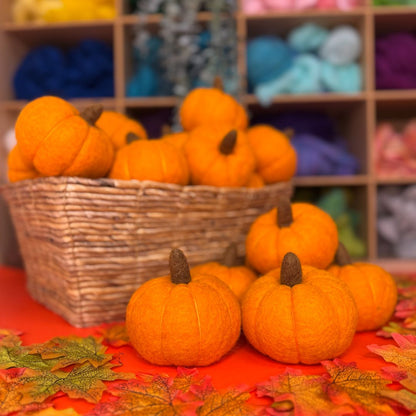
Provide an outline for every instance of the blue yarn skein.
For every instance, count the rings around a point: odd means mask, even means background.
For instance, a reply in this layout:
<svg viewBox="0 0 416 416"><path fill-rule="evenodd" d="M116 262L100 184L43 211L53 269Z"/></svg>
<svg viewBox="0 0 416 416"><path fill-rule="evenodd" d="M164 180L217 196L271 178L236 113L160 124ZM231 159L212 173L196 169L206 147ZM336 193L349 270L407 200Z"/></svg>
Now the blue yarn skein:
<svg viewBox="0 0 416 416"><path fill-rule="evenodd" d="M247 45L247 76L250 88L254 88L260 84L276 79L285 72L292 66L295 53L284 41L276 36L263 36L250 40Z"/></svg>
<svg viewBox="0 0 416 416"><path fill-rule="evenodd" d="M327 90L335 92L346 93L354 93L359 92L362 88L362 74L360 66L354 63L348 65L338 66L322 60L321 65L321 73L322 83Z"/></svg>
<svg viewBox="0 0 416 416"><path fill-rule="evenodd" d="M128 82L126 88L126 95L129 97L144 97L153 96L157 95L158 89L158 77L152 67L148 64L142 64Z"/></svg>
<svg viewBox="0 0 416 416"><path fill-rule="evenodd" d="M62 94L62 90L65 82L66 66L66 58L63 52L59 48L52 46L41 46L30 51L20 63L13 77L13 84L15 95L17 99L32 100L43 95L54 95L58 96Z"/></svg>
<svg viewBox="0 0 416 416"><path fill-rule="evenodd" d="M288 38L288 44L295 50L299 52L313 52L317 51L326 40L328 36L329 31L325 28L319 25L312 23L307 23L295 28L289 33Z"/></svg>
<svg viewBox="0 0 416 416"><path fill-rule="evenodd" d="M324 60L334 65L347 65L356 62L360 55L361 54L362 46L361 38L357 30L353 27L349 25L343 25L335 28L330 32L326 40L321 46L319 50L319 56Z"/></svg>

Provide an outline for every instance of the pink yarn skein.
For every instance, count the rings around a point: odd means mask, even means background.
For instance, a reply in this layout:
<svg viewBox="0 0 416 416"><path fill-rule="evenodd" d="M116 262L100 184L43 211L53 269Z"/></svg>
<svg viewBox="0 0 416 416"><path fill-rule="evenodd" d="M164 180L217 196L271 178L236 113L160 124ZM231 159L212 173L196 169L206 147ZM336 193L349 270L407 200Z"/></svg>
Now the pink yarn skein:
<svg viewBox="0 0 416 416"><path fill-rule="evenodd" d="M258 14L269 11L286 10L300 10L317 8L315 9L332 9L349 10L361 5L360 0L243 0L242 7L243 5L243 11L248 14Z"/></svg>

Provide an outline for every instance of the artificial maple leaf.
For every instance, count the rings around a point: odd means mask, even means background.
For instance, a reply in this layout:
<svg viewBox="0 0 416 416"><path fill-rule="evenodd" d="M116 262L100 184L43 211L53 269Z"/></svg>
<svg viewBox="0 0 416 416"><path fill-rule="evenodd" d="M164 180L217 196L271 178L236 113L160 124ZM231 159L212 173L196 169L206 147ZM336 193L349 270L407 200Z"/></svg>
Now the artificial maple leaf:
<svg viewBox="0 0 416 416"><path fill-rule="evenodd" d="M29 368L35 370L43 371L52 369L57 362L54 360L45 360L38 354L29 354L29 348L24 346L19 345L15 346L9 346L5 345L0 347L0 369L17 368Z"/></svg>
<svg viewBox="0 0 416 416"><path fill-rule="evenodd" d="M386 345L382 346L376 345L369 345L368 349L374 353L383 357L385 361L393 363L397 366L396 370L385 369L386 372L393 376L393 379L400 382L403 386L416 393L416 336L411 335L391 334L398 346L392 345Z"/></svg>
<svg viewBox="0 0 416 416"><path fill-rule="evenodd" d="M129 338L126 330L126 326L123 324L115 324L108 327L99 329L99 333L103 336L103 342L107 345L114 347L120 347L125 345L129 345Z"/></svg>
<svg viewBox="0 0 416 416"><path fill-rule="evenodd" d="M81 364L88 361L92 366L97 367L108 362L112 359L112 355L104 353L107 348L91 336L85 338L74 336L69 336L67 337L56 337L42 344L35 344L30 347L29 352L31 354L39 354L44 360L55 360L51 370L62 368L75 364Z"/></svg>
<svg viewBox="0 0 416 416"><path fill-rule="evenodd" d="M215 391L208 395L201 406L197 410L197 416L204 416L251 416L255 414L254 408L250 406L246 403L250 397L250 393L246 391L242 391L235 389L222 393Z"/></svg>
<svg viewBox="0 0 416 416"><path fill-rule="evenodd" d="M301 371L288 368L283 374L271 377L267 382L258 384L256 392L259 397L267 396L274 399L273 408L278 410L281 405L286 410L291 410L290 406L288 402L292 402L293 412L294 416L307 416L336 415L344 415L349 409L338 406L331 402L326 394L327 379L322 376L311 376L303 375Z"/></svg>
<svg viewBox="0 0 416 416"><path fill-rule="evenodd" d="M20 345L21 343L20 335L22 335L22 332L16 330L10 329L0 329L0 346L5 346L12 347Z"/></svg>
<svg viewBox="0 0 416 416"><path fill-rule="evenodd" d="M81 365L75 366L68 372L59 370L53 372L49 371L38 372L34 371L27 372L23 380L31 395L34 400L40 402L60 391L64 392L71 398L82 398L90 402L95 403L101 399L103 391L107 389L103 381L111 381L121 379L129 379L134 376L133 374L114 372L112 369L113 365L109 363L96 367L93 366L88 362Z"/></svg>
<svg viewBox="0 0 416 416"><path fill-rule="evenodd" d="M395 408L400 407L401 403L400 401L401 397L400 392L395 392L386 386L391 383L375 371L363 371L358 368L355 363L345 363L338 359L321 362L330 376L330 381L327 390L328 395L335 404L349 405L358 415L379 416L393 416L397 415Z"/></svg>
<svg viewBox="0 0 416 416"><path fill-rule="evenodd" d="M384 326L378 331L376 333L377 336L379 336L387 338L392 338L392 334L396 333L404 335L416 335L416 328L408 328L403 325L403 324L395 322L388 322L388 324Z"/></svg>
<svg viewBox="0 0 416 416"><path fill-rule="evenodd" d="M38 411L34 412L30 412L30 416L79 416L79 412L78 414L74 409L70 408L66 409L58 410L52 407L48 407L48 408ZM25 414L28 415L28 413Z"/></svg>

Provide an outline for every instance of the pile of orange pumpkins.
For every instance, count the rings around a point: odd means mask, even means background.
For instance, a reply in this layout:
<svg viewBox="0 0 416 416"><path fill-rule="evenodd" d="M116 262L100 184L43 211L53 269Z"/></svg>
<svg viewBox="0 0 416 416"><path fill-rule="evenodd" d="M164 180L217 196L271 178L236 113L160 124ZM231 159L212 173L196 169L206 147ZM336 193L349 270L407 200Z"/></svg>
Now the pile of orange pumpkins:
<svg viewBox="0 0 416 416"><path fill-rule="evenodd" d="M295 173L297 160L295 150L286 134L268 125L259 125L250 127L247 113L238 101L218 87L193 89L184 99L180 109L180 119L183 131L165 134L158 140L148 140L147 133L140 122L115 111L103 111L101 105L94 105L80 112L70 103L58 97L44 96L29 102L20 112L15 125L16 145L8 155L8 175L11 182L43 176L74 176L92 178L107 177L126 180L146 180L184 185L203 185L233 187L261 187L267 184L290 180Z"/></svg>
<svg viewBox="0 0 416 416"><path fill-rule="evenodd" d="M202 366L214 363L231 351L242 331L250 344L258 351L280 362L292 364L313 364L340 356L349 348L356 332L374 330L386 323L393 313L397 300L397 288L393 277L380 266L363 262L352 262L345 248L338 240L336 224L330 216L319 208L309 203L292 203L283 196L275 208L258 217L251 225L245 240L245 264L232 264L232 243L223 262L212 262L190 267L181 249L172 249L169 260L170 271L169 275L148 280L135 291L127 305L126 326L132 345L143 358L156 365Z"/></svg>

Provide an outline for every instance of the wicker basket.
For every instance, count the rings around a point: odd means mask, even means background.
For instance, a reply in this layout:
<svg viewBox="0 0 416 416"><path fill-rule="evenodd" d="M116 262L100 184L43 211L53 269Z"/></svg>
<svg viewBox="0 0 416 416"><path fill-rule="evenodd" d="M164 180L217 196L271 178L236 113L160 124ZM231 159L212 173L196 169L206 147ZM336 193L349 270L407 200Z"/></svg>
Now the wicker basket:
<svg viewBox="0 0 416 416"><path fill-rule="evenodd" d="M181 186L145 181L123 181L107 179L94 180L70 177L49 177L3 185L0 189L8 204L25 266L28 289L32 297L61 316L74 326L83 327L124 319L126 305L133 291L145 280L168 273L168 259L171 248L178 247L184 251L191 266L206 261L219 260L230 241L237 242L239 255L244 256L244 240L249 227L257 216L275 206L280 196L292 194L292 184L288 182L271 185L258 189L236 188L222 188L203 186Z"/></svg>

